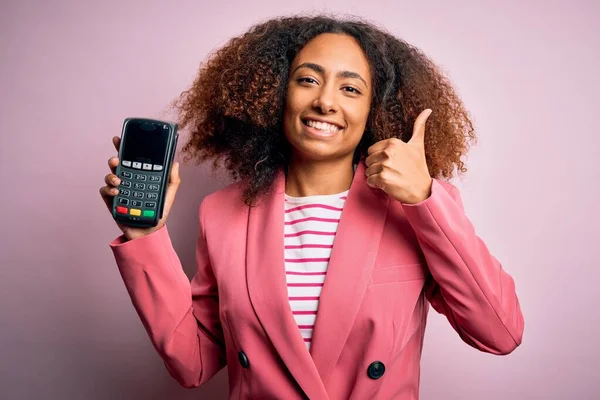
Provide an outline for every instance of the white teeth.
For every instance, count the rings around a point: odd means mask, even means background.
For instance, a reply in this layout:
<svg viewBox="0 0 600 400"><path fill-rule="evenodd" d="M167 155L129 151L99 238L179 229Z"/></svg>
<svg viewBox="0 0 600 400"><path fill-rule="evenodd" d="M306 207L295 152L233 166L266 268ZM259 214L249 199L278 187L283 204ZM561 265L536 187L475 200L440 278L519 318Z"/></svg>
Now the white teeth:
<svg viewBox="0 0 600 400"><path fill-rule="evenodd" d="M315 128L319 130L330 132L334 132L340 130L338 126L327 123L314 121L312 120L306 120L306 124L311 127Z"/></svg>

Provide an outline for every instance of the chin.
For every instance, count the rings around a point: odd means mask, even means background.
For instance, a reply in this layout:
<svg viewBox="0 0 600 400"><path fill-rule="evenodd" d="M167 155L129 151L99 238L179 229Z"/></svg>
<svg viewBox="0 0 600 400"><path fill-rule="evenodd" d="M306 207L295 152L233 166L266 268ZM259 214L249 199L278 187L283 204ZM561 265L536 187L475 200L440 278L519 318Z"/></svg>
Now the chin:
<svg viewBox="0 0 600 400"><path fill-rule="evenodd" d="M300 141L292 144L293 152L295 156L306 160L321 161L342 158L348 152L352 153L351 149L346 151L345 149L334 143L315 142L311 140L306 140L300 139Z"/></svg>

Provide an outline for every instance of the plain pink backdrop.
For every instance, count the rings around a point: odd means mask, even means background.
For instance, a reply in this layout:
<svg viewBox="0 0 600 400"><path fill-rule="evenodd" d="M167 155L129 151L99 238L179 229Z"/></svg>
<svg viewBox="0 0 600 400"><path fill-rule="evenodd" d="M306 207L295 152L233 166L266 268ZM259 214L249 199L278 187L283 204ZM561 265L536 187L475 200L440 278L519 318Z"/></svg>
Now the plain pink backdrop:
<svg viewBox="0 0 600 400"><path fill-rule="evenodd" d="M271 0L259 3L184 1L2 1L0 7L0 104L3 219L0 258L0 396L4 399L226 399L226 369L204 387L190 391L177 386L154 351L128 297L107 243L119 233L99 196L109 157L115 153L109 138L119 134L123 119L131 115L171 119L167 104L190 84L200 63L212 51L253 24L273 16L308 11L324 11L362 15L424 50L448 73L473 116L480 139L467 158L468 172L465 179L453 181L461 189L467 213L481 237L515 280L526 323L523 344L505 358L481 353L463 343L444 318L431 312L422 360L421 399L600 399L598 371L600 337L597 209L599 144L597 123L600 61L600 3L592 1L483 2L479 1L343 1L287 3ZM183 165L182 184L168 227L189 277L193 267L197 207L202 197L230 182L223 176L212 176L207 168Z"/></svg>

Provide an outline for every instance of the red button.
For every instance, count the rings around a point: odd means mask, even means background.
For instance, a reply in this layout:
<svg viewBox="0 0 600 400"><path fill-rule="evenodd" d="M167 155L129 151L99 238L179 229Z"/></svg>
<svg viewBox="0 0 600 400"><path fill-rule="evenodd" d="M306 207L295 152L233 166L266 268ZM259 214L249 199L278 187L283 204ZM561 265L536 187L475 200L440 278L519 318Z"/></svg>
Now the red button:
<svg viewBox="0 0 600 400"><path fill-rule="evenodd" d="M126 214L128 213L128 209L125 207L121 206L117 206L117 212L122 214Z"/></svg>

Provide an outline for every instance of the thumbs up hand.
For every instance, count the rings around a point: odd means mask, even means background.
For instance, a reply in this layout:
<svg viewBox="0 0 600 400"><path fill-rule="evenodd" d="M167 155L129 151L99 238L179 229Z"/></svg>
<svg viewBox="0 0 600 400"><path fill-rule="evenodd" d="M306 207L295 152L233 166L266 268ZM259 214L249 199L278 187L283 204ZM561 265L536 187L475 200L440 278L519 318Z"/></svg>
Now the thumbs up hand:
<svg viewBox="0 0 600 400"><path fill-rule="evenodd" d="M367 178L367 184L371 187L375 187L384 191L396 200L406 204L416 204L428 198L431 194L431 188L433 180L429 173L426 161L424 143L426 122L433 110L427 109L420 113L415 122L411 139L406 143L397 138L393 138L382 140L369 147L368 156L365 161L367 167L365 171Z"/></svg>

